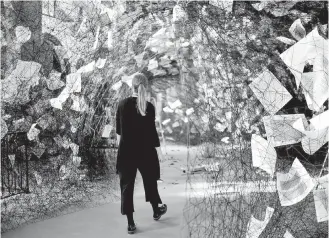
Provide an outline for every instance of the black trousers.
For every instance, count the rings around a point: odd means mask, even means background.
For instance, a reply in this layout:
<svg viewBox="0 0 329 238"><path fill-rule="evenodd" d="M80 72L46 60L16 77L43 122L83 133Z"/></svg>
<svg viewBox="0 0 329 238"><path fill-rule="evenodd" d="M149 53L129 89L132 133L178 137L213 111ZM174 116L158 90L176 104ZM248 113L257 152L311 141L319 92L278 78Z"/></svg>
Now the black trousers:
<svg viewBox="0 0 329 238"><path fill-rule="evenodd" d="M157 182L157 178L147 165L148 164L140 164L142 165L130 166L125 168L118 171L120 179L121 199L121 214L124 215L134 212L134 206L133 199L135 180L137 172L137 168L140 171L143 181L146 202L156 203L161 205L162 203L158 190Z"/></svg>

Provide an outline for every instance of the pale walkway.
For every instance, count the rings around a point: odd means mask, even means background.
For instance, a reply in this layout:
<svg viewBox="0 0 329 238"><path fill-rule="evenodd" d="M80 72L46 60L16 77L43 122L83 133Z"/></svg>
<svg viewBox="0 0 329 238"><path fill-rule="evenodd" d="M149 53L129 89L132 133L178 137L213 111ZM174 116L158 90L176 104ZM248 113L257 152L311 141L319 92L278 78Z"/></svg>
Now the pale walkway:
<svg viewBox="0 0 329 238"><path fill-rule="evenodd" d="M167 150L169 159L163 162L161 165L163 183L159 183L159 191L163 201L168 205L168 212L157 222L152 220L152 209L150 204L145 202L144 192L140 176L138 173L139 186L135 189L134 205L135 203L135 221L138 227L138 231L133 235L128 235L126 229L126 217L120 214L120 203L107 204L99 207L89 209L39 222L18 228L12 231L2 234L2 238L91 238L114 238L127 237L162 238L187 237L184 223L183 210L186 200L185 194L186 176L181 172L180 168L185 166L187 149L181 146L170 146Z"/></svg>

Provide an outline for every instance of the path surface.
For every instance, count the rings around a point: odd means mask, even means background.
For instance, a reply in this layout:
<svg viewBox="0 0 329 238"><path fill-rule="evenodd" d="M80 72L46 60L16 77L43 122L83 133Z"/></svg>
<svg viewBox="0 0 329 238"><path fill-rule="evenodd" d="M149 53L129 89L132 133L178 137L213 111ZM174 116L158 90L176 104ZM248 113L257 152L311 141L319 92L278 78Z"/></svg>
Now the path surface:
<svg viewBox="0 0 329 238"><path fill-rule="evenodd" d="M157 222L152 220L152 209L150 204L145 202L144 190L140 174L138 174L138 184L135 190L134 202L135 208L135 221L138 227L138 231L132 236L127 234L126 227L126 217L120 214L120 202L112 203L66 215L35 223L27 225L6 233L2 234L3 238L88 238L103 238L138 237L149 238L187 237L183 215L183 211L186 201L185 190L186 192L186 175L179 169L186 166L187 149L181 146L168 146L166 160L161 163L161 170L163 182L159 184L159 189L160 195L164 203L168 204L168 212Z"/></svg>

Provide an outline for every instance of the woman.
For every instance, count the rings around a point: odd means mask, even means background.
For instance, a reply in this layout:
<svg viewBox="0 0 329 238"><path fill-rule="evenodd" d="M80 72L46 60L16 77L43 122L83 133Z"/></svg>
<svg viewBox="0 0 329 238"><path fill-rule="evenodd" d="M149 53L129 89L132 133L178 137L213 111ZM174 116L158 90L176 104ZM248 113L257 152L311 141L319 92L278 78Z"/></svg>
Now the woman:
<svg viewBox="0 0 329 238"><path fill-rule="evenodd" d="M117 159L117 166L116 168L120 178L121 198L121 211L122 215L126 215L128 220L128 233L131 234L136 230L136 226L134 222L133 215L134 210L133 199L134 186L137 170L138 169L142 176L144 186L146 201L151 203L153 210L153 216L154 220L159 220L162 215L166 213L168 207L164 204L159 207L162 202L158 192L157 181L160 177L160 169L158 155L161 156L160 144L157 132L155 126L155 109L153 105L146 101L147 94L146 90L147 86L147 79L141 72L134 75L132 82L133 96L120 101L118 107L116 117L116 129L119 145Z"/></svg>

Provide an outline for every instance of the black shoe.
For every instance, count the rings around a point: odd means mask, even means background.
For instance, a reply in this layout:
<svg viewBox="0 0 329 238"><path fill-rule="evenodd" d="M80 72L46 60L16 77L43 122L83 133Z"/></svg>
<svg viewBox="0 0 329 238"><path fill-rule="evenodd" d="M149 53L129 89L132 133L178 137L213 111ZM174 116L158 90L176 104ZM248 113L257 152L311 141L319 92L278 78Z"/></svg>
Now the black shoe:
<svg viewBox="0 0 329 238"><path fill-rule="evenodd" d="M168 205L164 204L160 207L159 206L158 212L153 215L154 220L156 221L160 219L162 215L164 215L167 211L167 206Z"/></svg>
<svg viewBox="0 0 329 238"><path fill-rule="evenodd" d="M128 234L134 234L136 229L136 225L134 224L128 224Z"/></svg>

